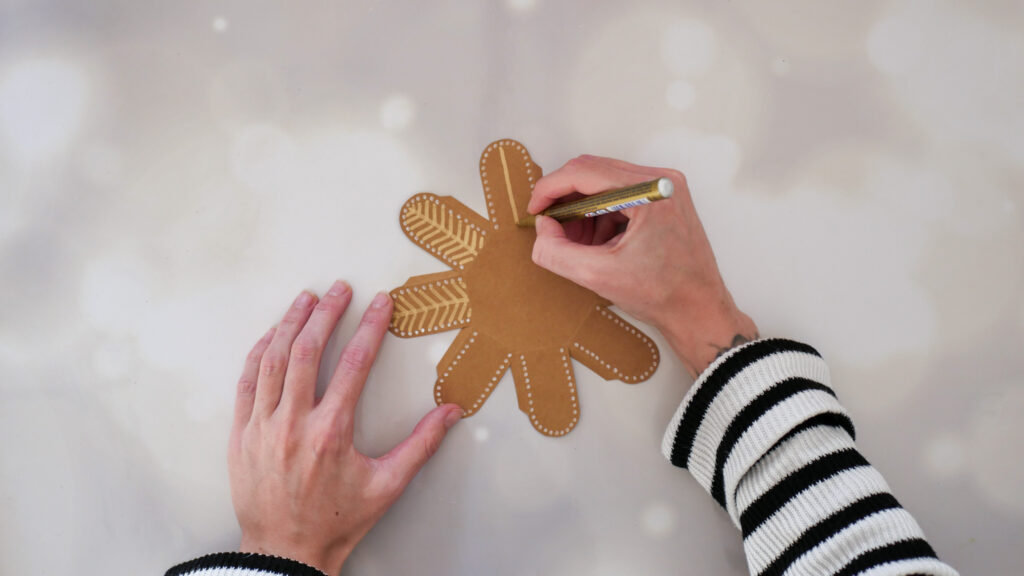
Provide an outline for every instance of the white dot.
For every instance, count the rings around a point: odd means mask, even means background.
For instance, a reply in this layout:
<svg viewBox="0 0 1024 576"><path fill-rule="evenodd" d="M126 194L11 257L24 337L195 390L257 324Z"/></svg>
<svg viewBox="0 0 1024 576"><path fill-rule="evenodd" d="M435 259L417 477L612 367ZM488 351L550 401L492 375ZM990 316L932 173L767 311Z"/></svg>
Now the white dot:
<svg viewBox="0 0 1024 576"><path fill-rule="evenodd" d="M780 57L772 60L771 65L771 69L774 74L778 76L785 76L789 74L791 67L790 62L785 58Z"/></svg>
<svg viewBox="0 0 1024 576"><path fill-rule="evenodd" d="M482 426L478 426L473 430L473 434L474 440L479 443L483 443L487 441L490 436L490 432L488 428Z"/></svg>
<svg viewBox="0 0 1024 576"><path fill-rule="evenodd" d="M680 76L693 77L706 73L713 65L716 57L717 45L713 29L703 21L695 20L681 20L670 25L665 31L661 39L661 50L664 63L671 71Z"/></svg>
<svg viewBox="0 0 1024 576"><path fill-rule="evenodd" d="M667 102L670 107L676 110L683 111L689 109L693 105L696 95L693 85L683 80L678 80L673 82L667 87L665 96Z"/></svg>
<svg viewBox="0 0 1024 576"><path fill-rule="evenodd" d="M215 17L212 22L212 27L215 32L220 33L224 33L228 28L229 24L226 18L222 17Z"/></svg>
<svg viewBox="0 0 1024 576"><path fill-rule="evenodd" d="M415 118L415 103L407 96L401 94L397 94L387 97L380 106L379 119L381 124L385 129L396 131L406 128Z"/></svg>
<svg viewBox="0 0 1024 576"><path fill-rule="evenodd" d="M944 435L932 439L925 448L924 454L926 469L934 476L941 479L955 477L963 470L966 460L966 449L961 438L950 435Z"/></svg>
<svg viewBox="0 0 1024 576"><path fill-rule="evenodd" d="M650 536L657 538L663 538L667 536L675 529L676 521L676 514L670 506L664 503L652 503L645 508L642 515L642 521L645 532Z"/></svg>
<svg viewBox="0 0 1024 576"><path fill-rule="evenodd" d="M524 12L533 10L536 6L538 0L506 0L506 3L509 8L516 11Z"/></svg>
<svg viewBox="0 0 1024 576"><path fill-rule="evenodd" d="M75 65L57 60L32 60L16 64L5 74L0 82L0 137L15 158L29 165L49 159L63 151L73 138L80 125L86 102L87 82L83 73Z"/></svg>

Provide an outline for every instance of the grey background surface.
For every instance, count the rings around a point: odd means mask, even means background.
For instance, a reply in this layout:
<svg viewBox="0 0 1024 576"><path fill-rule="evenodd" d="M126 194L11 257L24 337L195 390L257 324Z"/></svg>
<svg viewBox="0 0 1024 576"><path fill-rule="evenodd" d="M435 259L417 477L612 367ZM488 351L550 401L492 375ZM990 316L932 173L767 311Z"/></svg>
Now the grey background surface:
<svg viewBox="0 0 1024 576"><path fill-rule="evenodd" d="M804 339L830 362L834 386L858 423L860 446L917 518L940 555L965 574L1013 574L1024 564L1024 353L1024 5L1018 2L888 0L855 2L561 2L550 0L411 2L171 2L2 0L0 12L0 573L158 574L172 563L238 545L224 459L234 383L245 352L301 288L324 291L337 276L352 281L361 308L375 292L445 267L407 241L397 226L397 209L410 194L427 189L484 210L475 162L486 143L501 137L519 138L547 171L584 152L684 170L730 288L766 334ZM461 424L403 498L357 549L345 570L351 574L745 574L739 534L690 477L666 464L657 451L663 429L690 382L680 363L667 355L654 379L634 387L603 381L577 364L582 413L580 426L565 439L542 438L517 409L508 375L479 414ZM411 340L388 338L359 409L358 445L376 455L397 442L432 405L433 367L454 336L448 333ZM327 356L333 361L358 319L348 316Z"/></svg>

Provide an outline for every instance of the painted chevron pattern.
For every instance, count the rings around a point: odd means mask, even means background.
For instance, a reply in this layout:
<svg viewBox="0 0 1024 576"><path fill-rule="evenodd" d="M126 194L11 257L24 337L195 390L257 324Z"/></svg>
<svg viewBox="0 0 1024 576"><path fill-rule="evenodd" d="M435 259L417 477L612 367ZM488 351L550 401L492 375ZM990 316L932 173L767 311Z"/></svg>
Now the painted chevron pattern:
<svg viewBox="0 0 1024 576"><path fill-rule="evenodd" d="M394 306L391 328L401 336L412 336L428 334L463 327L469 324L471 316L471 309L465 283L461 277L456 276L449 279L433 281L422 285L408 285L393 292Z"/></svg>
<svg viewBox="0 0 1024 576"><path fill-rule="evenodd" d="M402 209L402 225L409 236L421 246L455 268L462 269L478 255L484 245L485 233L477 226L448 207L437 197L431 194L421 194L410 199Z"/></svg>

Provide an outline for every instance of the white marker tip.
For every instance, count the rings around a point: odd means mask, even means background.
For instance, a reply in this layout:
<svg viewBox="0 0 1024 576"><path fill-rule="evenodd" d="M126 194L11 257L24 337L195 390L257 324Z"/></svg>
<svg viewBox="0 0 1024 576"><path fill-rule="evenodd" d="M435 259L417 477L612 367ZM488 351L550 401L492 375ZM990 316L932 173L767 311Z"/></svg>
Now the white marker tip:
<svg viewBox="0 0 1024 576"><path fill-rule="evenodd" d="M674 186L673 182L669 179L663 177L658 180L658 190L662 197L669 198L673 195L674 191Z"/></svg>

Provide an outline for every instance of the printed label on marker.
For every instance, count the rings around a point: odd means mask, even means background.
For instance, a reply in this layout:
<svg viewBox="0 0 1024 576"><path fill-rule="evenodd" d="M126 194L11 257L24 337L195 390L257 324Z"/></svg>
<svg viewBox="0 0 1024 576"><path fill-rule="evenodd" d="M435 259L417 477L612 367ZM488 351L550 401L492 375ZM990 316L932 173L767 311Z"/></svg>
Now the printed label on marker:
<svg viewBox="0 0 1024 576"><path fill-rule="evenodd" d="M625 209L651 203L650 199L644 198L615 205L610 207L586 213L584 217L592 217L618 211Z"/></svg>

